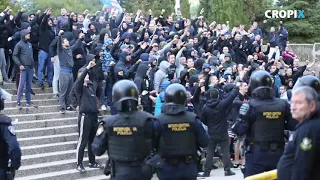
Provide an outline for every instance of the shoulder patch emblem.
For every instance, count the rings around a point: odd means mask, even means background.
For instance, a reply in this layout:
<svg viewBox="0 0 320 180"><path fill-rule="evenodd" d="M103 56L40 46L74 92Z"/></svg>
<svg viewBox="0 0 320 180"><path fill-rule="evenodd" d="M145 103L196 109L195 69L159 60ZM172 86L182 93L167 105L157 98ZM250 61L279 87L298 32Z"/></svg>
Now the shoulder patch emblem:
<svg viewBox="0 0 320 180"><path fill-rule="evenodd" d="M312 140L306 137L304 139L303 137L301 144L300 143L300 147L303 151L307 151L311 149L312 147Z"/></svg>
<svg viewBox="0 0 320 180"><path fill-rule="evenodd" d="M104 131L104 129L103 124L99 124L96 134L96 136L97 136L101 135Z"/></svg>
<svg viewBox="0 0 320 180"><path fill-rule="evenodd" d="M8 129L11 134L15 136L16 135L14 126L9 126Z"/></svg>

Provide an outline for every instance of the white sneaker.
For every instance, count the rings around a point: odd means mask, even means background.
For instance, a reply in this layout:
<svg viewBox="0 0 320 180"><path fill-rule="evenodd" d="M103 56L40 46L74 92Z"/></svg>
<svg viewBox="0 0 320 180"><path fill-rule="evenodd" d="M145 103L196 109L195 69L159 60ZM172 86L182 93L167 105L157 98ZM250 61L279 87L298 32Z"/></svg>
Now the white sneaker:
<svg viewBox="0 0 320 180"><path fill-rule="evenodd" d="M106 111L107 109L105 105L102 105L101 108L101 110Z"/></svg>

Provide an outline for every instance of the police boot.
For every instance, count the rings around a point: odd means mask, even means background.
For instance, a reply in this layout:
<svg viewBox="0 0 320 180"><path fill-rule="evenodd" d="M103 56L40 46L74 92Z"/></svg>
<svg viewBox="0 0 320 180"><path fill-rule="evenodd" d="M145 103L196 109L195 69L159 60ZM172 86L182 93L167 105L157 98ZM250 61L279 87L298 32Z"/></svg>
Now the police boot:
<svg viewBox="0 0 320 180"><path fill-rule="evenodd" d="M236 174L237 173L232 172L234 171L229 170L225 170L225 176L232 176Z"/></svg>
<svg viewBox="0 0 320 180"><path fill-rule="evenodd" d="M205 171L202 175L201 177L210 177L210 171Z"/></svg>

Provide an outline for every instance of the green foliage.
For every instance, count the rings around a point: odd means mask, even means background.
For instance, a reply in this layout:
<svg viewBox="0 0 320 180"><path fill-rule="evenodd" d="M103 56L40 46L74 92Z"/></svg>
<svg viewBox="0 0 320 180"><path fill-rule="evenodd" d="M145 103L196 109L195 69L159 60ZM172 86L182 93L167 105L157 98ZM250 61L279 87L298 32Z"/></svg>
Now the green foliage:
<svg viewBox="0 0 320 180"><path fill-rule="evenodd" d="M263 8L267 6L267 0L247 0L243 1L227 0L200 0L200 5L199 12L203 7L204 9L204 14L203 14L206 20L210 22L215 21L219 23L224 23L229 20L230 24L230 25L249 24L250 24L253 19L255 19L256 16L261 13L261 9L265 9Z"/></svg>
<svg viewBox="0 0 320 180"><path fill-rule="evenodd" d="M180 6L181 12L183 17L188 18L190 18L191 14L190 16L190 5L189 0L182 0L180 3L181 8Z"/></svg>
<svg viewBox="0 0 320 180"><path fill-rule="evenodd" d="M90 1L86 0L65 0L61 1L53 0L33 0L33 3L30 8L27 9L31 11L29 12L36 12L38 9L42 11L46 10L48 8L52 8L54 16L55 15L59 15L60 13L61 8L65 7L68 11L69 12L73 11L79 13L83 13L86 9L90 10L90 13L93 14L97 11L102 9L102 7L103 5L97 0Z"/></svg>
<svg viewBox="0 0 320 180"><path fill-rule="evenodd" d="M21 8L19 3L17 2L14 4L11 3L10 0L0 0L0 9L1 11L5 10L7 6L10 6L14 14L20 10L20 8Z"/></svg>
<svg viewBox="0 0 320 180"><path fill-rule="evenodd" d="M153 1L147 0L129 0L131 1L126 0L122 0L121 2L120 0L120 6L121 4L122 8L125 8L128 13L133 13L135 14L139 9L142 10L143 13L147 13L149 9L151 9L153 13L153 16L158 16L161 14L161 10L164 9L166 10L164 14L165 18L175 12L174 7L175 5L173 0L157 0Z"/></svg>
<svg viewBox="0 0 320 180"><path fill-rule="evenodd" d="M192 5L190 8L190 14L191 18L194 18L198 16L199 7L201 6L198 5Z"/></svg>
<svg viewBox="0 0 320 180"><path fill-rule="evenodd" d="M288 10L304 10L305 19L293 19L295 18L287 19L280 19L284 22L284 27L288 30L289 34L289 41L292 43L312 43L319 42L320 38L319 36L318 38L318 33L320 30L320 15L318 10L320 7L320 2L318 2L314 0L306 0L304 1L294 0L289 3L286 2L282 8L276 6L272 9L276 9L281 10L279 9ZM268 25L276 25L281 20L277 19L272 19L268 20Z"/></svg>

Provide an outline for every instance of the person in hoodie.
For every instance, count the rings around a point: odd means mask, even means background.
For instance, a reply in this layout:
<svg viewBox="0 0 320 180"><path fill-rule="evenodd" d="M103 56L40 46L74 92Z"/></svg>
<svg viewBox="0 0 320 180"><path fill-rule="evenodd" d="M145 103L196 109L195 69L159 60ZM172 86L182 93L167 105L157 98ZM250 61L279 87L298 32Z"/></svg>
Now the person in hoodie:
<svg viewBox="0 0 320 180"><path fill-rule="evenodd" d="M113 62L112 64L113 66L115 61L114 58L112 56L110 51L112 47L113 43L112 39L109 38L109 36L107 36L107 33L105 33L104 38L104 42L101 49L102 53L100 57L100 60L102 64L102 69L104 76L103 93L102 91L101 98L101 110L106 110L105 92L108 90L111 91L111 90L113 85L111 81L109 81L108 74L109 76L111 71L110 67L111 62ZM94 50L97 51L95 52L100 51L98 47ZM111 100L113 98L109 96L110 97L106 97ZM101 33L100 35L100 40L101 38ZM107 88L110 87L111 87L111 88ZM108 94L110 94L109 92Z"/></svg>
<svg viewBox="0 0 320 180"><path fill-rule="evenodd" d="M168 80L168 68L170 67L170 63L166 61L162 61L159 66L159 68L157 72L155 73L154 82L154 89L156 92L160 92L160 88L159 88L161 84L164 80Z"/></svg>
<svg viewBox="0 0 320 180"><path fill-rule="evenodd" d="M31 102L31 89L34 70L34 66L33 51L32 46L30 42L28 42L30 38L30 30L25 29L21 31L21 39L16 45L13 52L13 59L15 63L19 66L20 72L20 80L17 93L17 106L19 110L22 109L21 102L22 95L24 87L25 86L26 86L26 90L25 94L26 94L27 107L34 106Z"/></svg>
<svg viewBox="0 0 320 180"><path fill-rule="evenodd" d="M115 68L115 72L114 72L116 76L117 80L128 79L133 79L134 77L134 72L136 72L136 70L141 62L143 61L141 60L139 60L131 66L131 57L127 52L123 52L120 54L119 61L116 63Z"/></svg>
<svg viewBox="0 0 320 180"><path fill-rule="evenodd" d="M49 18L52 13L52 9L49 9L46 13L46 14L42 20L39 31L39 47L38 66L38 70L37 74L39 86L43 89L44 89L43 78L42 78L44 70L46 69L49 86L50 87L52 87L53 75L53 65L50 60L49 49L49 47L55 36L56 35L52 28L53 24L53 20Z"/></svg>
<svg viewBox="0 0 320 180"><path fill-rule="evenodd" d="M153 105L152 100L148 97L150 96L153 89L153 87L148 73L149 68L149 64L144 63L142 62L137 69L136 76L135 74L134 82L137 86L140 93L141 103L141 105L143 109L143 111L150 113L153 113Z"/></svg>
<svg viewBox="0 0 320 180"><path fill-rule="evenodd" d="M154 114L155 116L161 114L161 108L163 104L165 101L164 97L166 88L170 85L170 81L166 80L162 82L161 85L161 91L158 95L156 99L155 106Z"/></svg>
<svg viewBox="0 0 320 180"><path fill-rule="evenodd" d="M213 158L214 154L217 144L219 144L221 148L223 156L222 157L223 165L224 163L225 176L231 176L236 174L232 171L230 169L232 165L229 155L229 149L228 126L227 117L231 110L226 110L234 100L237 96L239 92L239 86L234 86L231 92L224 99L220 99L220 93L218 89L214 88L210 89L206 92L207 100L205 104L202 108L202 112L200 118L204 124L208 126L208 132L210 139L206 158L205 169L204 173L202 177L209 177L212 169L213 162Z"/></svg>

